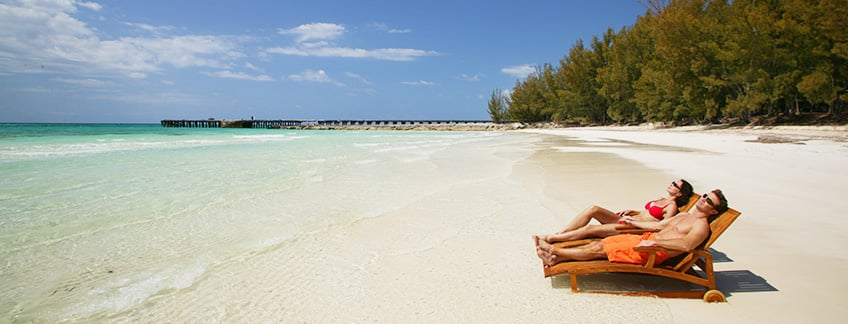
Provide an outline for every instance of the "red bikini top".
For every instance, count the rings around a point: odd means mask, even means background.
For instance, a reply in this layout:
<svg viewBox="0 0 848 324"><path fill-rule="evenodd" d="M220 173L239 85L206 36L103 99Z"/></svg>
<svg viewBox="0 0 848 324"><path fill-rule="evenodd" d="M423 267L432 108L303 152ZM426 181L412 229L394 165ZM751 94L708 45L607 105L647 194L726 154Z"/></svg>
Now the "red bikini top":
<svg viewBox="0 0 848 324"><path fill-rule="evenodd" d="M663 218L663 213L664 207L654 205L653 202L654 201L650 201L646 203L645 208L649 213L652 216L658 220L662 220L664 217Z"/></svg>

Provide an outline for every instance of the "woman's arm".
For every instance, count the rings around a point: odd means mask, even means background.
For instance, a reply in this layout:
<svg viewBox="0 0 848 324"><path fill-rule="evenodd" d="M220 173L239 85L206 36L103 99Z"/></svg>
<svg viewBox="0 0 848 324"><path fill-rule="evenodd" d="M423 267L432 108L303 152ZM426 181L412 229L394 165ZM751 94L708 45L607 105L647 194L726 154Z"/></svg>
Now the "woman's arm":
<svg viewBox="0 0 848 324"><path fill-rule="evenodd" d="M665 206L663 210L663 220L664 220L676 215L679 211L677 204L672 200L672 201Z"/></svg>

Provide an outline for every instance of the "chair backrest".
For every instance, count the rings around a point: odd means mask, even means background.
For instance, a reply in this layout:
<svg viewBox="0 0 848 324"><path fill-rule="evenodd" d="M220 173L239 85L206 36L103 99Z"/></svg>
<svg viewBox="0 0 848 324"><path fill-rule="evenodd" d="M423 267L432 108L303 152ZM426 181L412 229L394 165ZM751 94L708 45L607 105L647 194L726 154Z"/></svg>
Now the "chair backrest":
<svg viewBox="0 0 848 324"><path fill-rule="evenodd" d="M695 204L699 199L701 197L698 193L693 193L690 197L686 205L678 207L678 212L688 212Z"/></svg>
<svg viewBox="0 0 848 324"><path fill-rule="evenodd" d="M710 224L711 233L709 238L704 242L701 248L705 250L709 248L722 233L739 217L741 213L734 209L730 208L723 213L717 216Z"/></svg>

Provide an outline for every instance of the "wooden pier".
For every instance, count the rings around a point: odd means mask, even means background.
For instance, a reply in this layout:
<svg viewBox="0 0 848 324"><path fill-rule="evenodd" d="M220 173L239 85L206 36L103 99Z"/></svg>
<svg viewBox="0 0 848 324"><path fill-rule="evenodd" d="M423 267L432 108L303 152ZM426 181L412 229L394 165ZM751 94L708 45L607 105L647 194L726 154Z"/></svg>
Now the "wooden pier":
<svg viewBox="0 0 848 324"><path fill-rule="evenodd" d="M163 120L159 123L164 127L178 127L201 128L218 128L222 127L222 121L216 120Z"/></svg>
<svg viewBox="0 0 848 324"><path fill-rule="evenodd" d="M410 126L415 125L460 125L491 124L492 120L253 120L217 120L210 119L206 120L162 120L160 124L164 127L209 128L276 128L299 127L312 127L316 126L320 127L347 126L402 126L406 125Z"/></svg>

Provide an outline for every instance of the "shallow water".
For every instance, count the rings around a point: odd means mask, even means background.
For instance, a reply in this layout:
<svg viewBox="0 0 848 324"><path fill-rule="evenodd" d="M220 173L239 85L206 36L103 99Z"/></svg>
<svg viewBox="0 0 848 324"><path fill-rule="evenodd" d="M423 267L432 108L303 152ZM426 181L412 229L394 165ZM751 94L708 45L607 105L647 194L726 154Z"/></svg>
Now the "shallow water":
<svg viewBox="0 0 848 324"><path fill-rule="evenodd" d="M379 216L408 205L466 175L455 169L440 169L439 153L448 149L476 160L474 148L509 144L524 145L534 142L534 135L487 132L440 132L318 131L233 129L177 129L151 125L0 124L0 261L0 316L9 321L48 321L101 318L143 307L159 297L183 293L204 279L215 276L214 269L284 245L301 236Z"/></svg>

